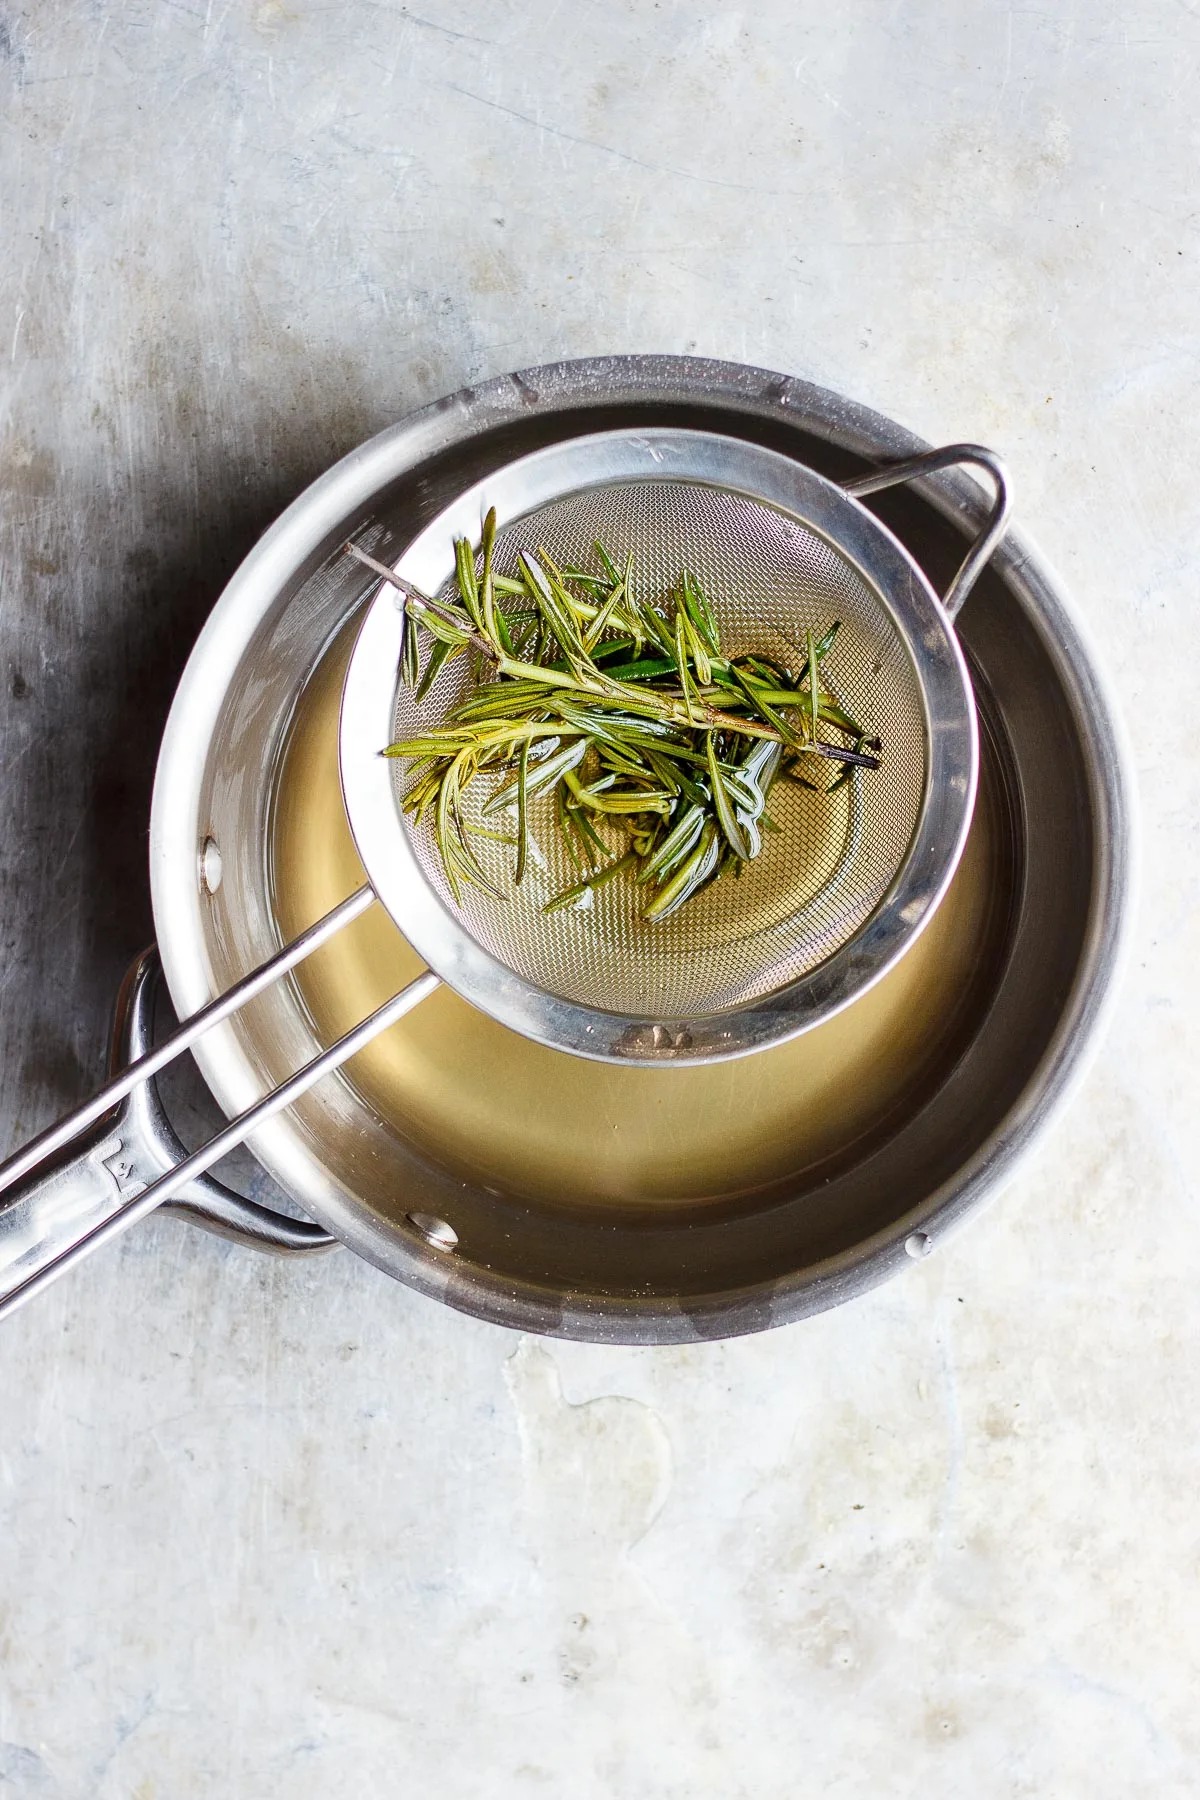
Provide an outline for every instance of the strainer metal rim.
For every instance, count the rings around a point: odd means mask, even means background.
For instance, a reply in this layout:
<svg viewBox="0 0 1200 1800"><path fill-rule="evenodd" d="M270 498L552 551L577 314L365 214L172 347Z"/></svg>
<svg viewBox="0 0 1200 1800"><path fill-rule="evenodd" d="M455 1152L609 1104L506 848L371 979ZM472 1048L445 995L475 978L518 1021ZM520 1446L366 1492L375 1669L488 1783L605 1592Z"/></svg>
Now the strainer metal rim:
<svg viewBox="0 0 1200 1800"><path fill-rule="evenodd" d="M681 1018L606 1011L561 998L527 981L480 945L455 913L431 887L397 818L392 771L380 752L390 738L396 703L403 618L396 591L383 583L366 610L347 671L338 728L342 794L352 833L373 891L415 950L447 985L500 1022L531 1039L596 1060L686 1065L745 1055L798 1035L840 1011L886 974L929 921L957 868L972 817L978 770L977 721L968 671L950 620L924 573L898 539L862 503L810 468L776 451L716 433L667 427L574 437L509 463L466 489L426 525L393 566L400 575L425 592L436 592L453 571L453 538L477 538L482 516L494 505L501 527L561 495L622 480L678 480L720 487L783 509L829 540L881 599L906 645L916 649L926 709L928 773L924 801L906 857L881 902L855 936L818 967L771 994L734 1009Z"/></svg>

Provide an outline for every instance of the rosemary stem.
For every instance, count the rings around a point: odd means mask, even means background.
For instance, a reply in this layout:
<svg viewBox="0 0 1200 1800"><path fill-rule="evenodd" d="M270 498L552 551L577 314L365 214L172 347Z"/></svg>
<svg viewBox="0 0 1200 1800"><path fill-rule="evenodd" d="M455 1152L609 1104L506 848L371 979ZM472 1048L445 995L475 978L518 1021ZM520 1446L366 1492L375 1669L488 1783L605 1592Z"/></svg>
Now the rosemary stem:
<svg viewBox="0 0 1200 1800"><path fill-rule="evenodd" d="M463 633L464 641L493 663L500 662L500 655L496 648L452 611L431 600L394 571L350 541L344 545L344 550L365 566L397 588L404 597L407 606L415 616L430 614Z"/></svg>
<svg viewBox="0 0 1200 1800"><path fill-rule="evenodd" d="M790 741L772 726L709 706L698 699L691 710L676 702L661 700L650 691L614 682L592 682L503 656L494 645L446 608L431 600L389 567L353 543L347 542L344 550L399 590L416 618L427 612L463 633L464 639L503 674L590 694L603 699L636 701L639 708L648 708L666 721L694 728L730 731L746 737L785 744ZM791 743L790 747L842 763L871 768L880 766L876 758L822 741Z"/></svg>

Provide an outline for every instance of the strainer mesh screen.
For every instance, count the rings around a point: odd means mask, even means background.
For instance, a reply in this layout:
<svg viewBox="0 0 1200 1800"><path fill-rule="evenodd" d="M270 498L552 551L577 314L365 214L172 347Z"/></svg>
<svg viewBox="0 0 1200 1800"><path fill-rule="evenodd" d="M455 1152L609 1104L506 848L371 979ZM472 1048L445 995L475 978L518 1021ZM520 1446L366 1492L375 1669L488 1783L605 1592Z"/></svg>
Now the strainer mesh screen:
<svg viewBox="0 0 1200 1800"><path fill-rule="evenodd" d="M597 487L549 503L510 525L497 538L495 567L502 574L516 573L518 551L545 549L556 563L596 568L592 544L598 537L620 567L631 552L639 597L662 600L686 568L698 578L717 619L724 654L762 653L799 670L807 628L819 635L836 619L842 627L821 669L848 714L883 744L880 770L861 770L828 798L779 780L767 806L780 831L764 834L762 852L735 877L731 870L663 922L649 924L639 916L640 890L621 876L596 892L588 906L543 913L544 902L580 878L560 839L551 799L530 801L531 859L520 889L512 882L513 849L477 836L471 846L506 900L466 887L460 909L452 899L431 828L403 821L426 877L484 948L538 988L586 1006L653 1017L686 1018L759 1000L812 970L860 931L901 867L918 821L926 778L925 710L913 663L887 609L848 559L798 519L738 493L690 482L637 480ZM410 690L399 688L394 735L404 739L440 721L471 685L466 657L451 663L418 707ZM475 823L488 796L507 776L473 782L464 813ZM406 764L394 765L398 800L408 782ZM816 774L832 780L837 765L824 764Z"/></svg>

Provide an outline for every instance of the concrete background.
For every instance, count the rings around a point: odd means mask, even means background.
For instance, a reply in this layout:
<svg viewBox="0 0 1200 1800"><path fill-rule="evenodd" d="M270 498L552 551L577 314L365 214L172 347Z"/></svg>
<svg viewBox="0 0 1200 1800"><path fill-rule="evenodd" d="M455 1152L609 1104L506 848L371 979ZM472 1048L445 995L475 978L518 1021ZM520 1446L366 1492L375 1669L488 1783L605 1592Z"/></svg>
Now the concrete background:
<svg viewBox="0 0 1200 1800"><path fill-rule="evenodd" d="M343 1254L306 1266L269 1263L165 1220L141 1228L4 1327L0 1427L0 1792L38 1800L365 1800L369 1796L921 1800L1181 1800L1200 1791L1198 1521L1197 909L1196 570L1200 565L1197 94L1200 6L1181 0L1000 6L977 0L768 0L742 12L671 3L341 0L47 0L0 9L0 1130L13 1146L95 1083L117 979L150 932L143 854L154 753L175 678L222 581L286 500L349 447L414 406L481 376L558 357L623 350L695 351L782 368L852 394L933 439L979 438L1012 459L1021 519L1072 587L1123 694L1145 804L1146 898L1130 976L1105 1050L1085 1089L1008 1195L943 1253L844 1311L762 1338L661 1352L526 1341L436 1308Z"/></svg>

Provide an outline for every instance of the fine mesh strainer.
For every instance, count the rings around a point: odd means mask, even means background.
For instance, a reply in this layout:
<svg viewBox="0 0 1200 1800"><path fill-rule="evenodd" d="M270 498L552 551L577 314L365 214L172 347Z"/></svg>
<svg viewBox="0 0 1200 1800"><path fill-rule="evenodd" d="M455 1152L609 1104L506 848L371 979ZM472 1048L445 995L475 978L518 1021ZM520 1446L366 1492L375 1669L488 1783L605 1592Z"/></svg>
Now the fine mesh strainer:
<svg viewBox="0 0 1200 1800"><path fill-rule="evenodd" d="M519 1031L555 1046L602 1059L693 1062L746 1053L797 1034L845 1005L887 969L930 916L955 869L969 825L976 783L976 724L968 675L945 607L895 538L849 494L777 452L709 433L667 429L574 438L516 462L462 495L423 531L395 567L399 587L382 585L365 618L347 675L341 715L341 775L348 818L375 893L429 965L466 997ZM799 666L806 632L842 625L823 670L842 705L883 745L879 770L859 770L831 796L775 787L770 805L780 829L737 879L721 878L664 922L644 922L632 883L610 882L586 908L545 913L544 903L574 880L548 801L531 809L533 866L515 888L509 849L484 838L472 842L501 899L475 887L452 899L430 824L415 829L401 811L406 765L378 757L382 745L438 724L466 689L465 658L452 663L420 704L398 680L405 584L430 596L452 591L454 537L478 538L480 518L496 507L498 572L514 572L519 551L546 550L556 563L585 564L598 536L621 565L629 552L645 598L661 598L688 567L710 598L726 653L759 652ZM1003 526L1003 484L986 540L975 547L948 600L957 605ZM958 446L920 461L921 470L970 457L1001 475L990 453ZM861 492L916 471L908 465L856 484ZM488 789L476 783L467 804L485 805Z"/></svg>
<svg viewBox="0 0 1200 1800"><path fill-rule="evenodd" d="M529 983L582 1006L682 1020L743 1005L787 986L838 951L868 919L900 868L919 819L926 782L926 728L920 680L899 628L853 563L801 519L743 493L684 479L624 479L542 504L510 524L496 541L496 572L516 575L518 552L544 549L558 566L586 565L598 536L622 568L631 554L635 590L650 601L663 598L686 567L713 598L723 649L730 656L757 651L795 668L803 664L806 627L819 638L833 620L841 621L838 639L822 670L843 707L887 747L880 771L853 770L849 783L826 796L781 784L772 791L771 810L779 831L735 879L720 879L663 922L646 926L632 881L599 888L590 907L545 913L544 903L578 879L547 800L532 803L533 865L519 888L512 881L512 853L493 839L477 839L477 853L501 900L474 886L464 889L460 915L474 938ZM417 737L467 692L472 676L460 658L421 703L403 686L393 705L392 737ZM408 837L422 874L449 906L452 900L431 823ZM478 781L467 793L470 823L480 823L488 789ZM410 777L404 764L389 763L397 799ZM359 713L362 668L354 675L352 717ZM646 455L645 439L631 446L635 465ZM357 816L357 789L347 789L352 820ZM344 760L360 758L357 743Z"/></svg>
<svg viewBox="0 0 1200 1800"><path fill-rule="evenodd" d="M656 429L576 437L510 464L461 495L419 534L367 605L346 678L340 717L340 766L346 812L369 883L197 1014L87 1103L0 1168L2 1193L376 902L381 903L430 970L101 1224L0 1299L1 1318L102 1242L163 1203L444 982L500 1022L548 1045L604 1061L687 1064L742 1055L798 1035L847 1005L892 966L932 915L956 868L970 824L979 754L973 694L951 621L1004 530L1009 505L1003 464L982 447L956 444L837 486L787 457L742 440L688 430ZM832 796L773 790L771 810L781 828L736 881L724 876L666 921L647 924L623 884L611 883L591 908L543 913L544 900L571 882L557 835L533 809L534 865L519 890L512 887L507 850L476 840L503 900L470 888L454 902L433 840L401 813L404 766L379 754L394 738L413 734L419 712L399 678L405 589L442 596L452 587L454 538L478 539L482 516L496 507L498 569L509 573L520 549L546 549L556 561L579 562L598 536L620 560L629 552L648 598L662 597L686 565L709 595L726 652L756 651L797 666L807 630L842 624L822 671L836 697L882 745L880 769L858 772ZM996 483L996 504L942 602L901 543L855 498L962 461L986 468ZM422 728L443 718L469 679L461 657L444 672L419 708Z"/></svg>

